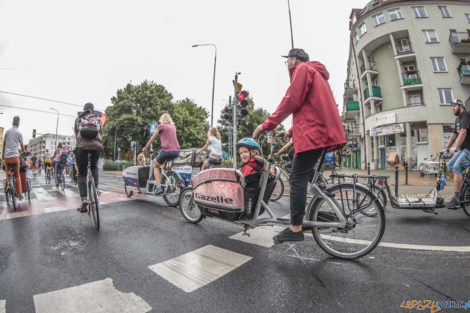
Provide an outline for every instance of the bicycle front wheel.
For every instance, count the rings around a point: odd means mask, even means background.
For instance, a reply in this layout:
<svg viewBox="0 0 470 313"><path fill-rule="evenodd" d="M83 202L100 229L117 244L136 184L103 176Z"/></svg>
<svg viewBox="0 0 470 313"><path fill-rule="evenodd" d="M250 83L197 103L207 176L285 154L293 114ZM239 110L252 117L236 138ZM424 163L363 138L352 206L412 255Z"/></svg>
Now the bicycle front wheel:
<svg viewBox="0 0 470 313"><path fill-rule="evenodd" d="M346 224L343 228L331 227L313 227L312 232L316 241L323 250L329 254L342 259L353 259L361 257L371 252L379 243L383 235L385 227L385 217L382 204L378 198L370 190L363 186L350 183L341 183L328 187L327 192L331 194L338 204L346 220ZM337 222L341 219L324 199L314 198L309 204L307 211L307 220L317 222ZM366 215L363 213L366 209L370 213Z"/></svg>
<svg viewBox="0 0 470 313"><path fill-rule="evenodd" d="M96 230L98 231L100 226L98 199L96 189L93 182L90 182L88 186L88 207L89 213L91 217Z"/></svg>
<svg viewBox="0 0 470 313"><path fill-rule="evenodd" d="M201 211L198 206L194 202L194 196L192 187L184 188L181 194L179 206L181 212L183 216L188 222L196 224L202 220L203 216Z"/></svg>
<svg viewBox="0 0 470 313"><path fill-rule="evenodd" d="M174 207L178 205L179 204L181 189L179 182L179 178L177 174L174 172L170 171L166 173L166 178L164 175L162 178L162 184L161 184L164 192L163 197L163 198L168 205Z"/></svg>
<svg viewBox="0 0 470 313"><path fill-rule="evenodd" d="M283 196L284 190L284 183L281 176L279 178L276 183L276 185L271 195L271 196L270 200L274 202L278 201Z"/></svg>

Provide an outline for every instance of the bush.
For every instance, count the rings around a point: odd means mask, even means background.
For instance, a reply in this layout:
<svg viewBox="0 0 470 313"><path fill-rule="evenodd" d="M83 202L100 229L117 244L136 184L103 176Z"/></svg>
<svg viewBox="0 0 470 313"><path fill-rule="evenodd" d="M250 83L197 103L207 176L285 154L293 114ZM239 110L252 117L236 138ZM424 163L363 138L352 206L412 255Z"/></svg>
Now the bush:
<svg viewBox="0 0 470 313"><path fill-rule="evenodd" d="M131 166L135 166L133 162L126 161L122 162L116 162L108 160L106 160L103 165L103 171L121 171L126 168Z"/></svg>

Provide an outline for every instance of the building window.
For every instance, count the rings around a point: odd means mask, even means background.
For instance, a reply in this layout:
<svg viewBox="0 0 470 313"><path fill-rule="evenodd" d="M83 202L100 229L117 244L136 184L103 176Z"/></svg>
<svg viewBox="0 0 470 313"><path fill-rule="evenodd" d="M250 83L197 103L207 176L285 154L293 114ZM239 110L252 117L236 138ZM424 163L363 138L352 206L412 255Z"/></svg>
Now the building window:
<svg viewBox="0 0 470 313"><path fill-rule="evenodd" d="M446 104L450 105L453 98L452 91L452 89L444 88L439 88L438 91L440 100L440 104Z"/></svg>
<svg viewBox="0 0 470 313"><path fill-rule="evenodd" d="M445 62L443 57L431 57L431 59L434 73L435 72L447 72L447 70Z"/></svg>
<svg viewBox="0 0 470 313"><path fill-rule="evenodd" d="M417 139L417 143L427 143L428 141L428 132L427 128L416 129Z"/></svg>
<svg viewBox="0 0 470 313"><path fill-rule="evenodd" d="M442 17L446 18L450 18L451 16L449 11L447 7L448 6L438 6L439 9L442 15Z"/></svg>
<svg viewBox="0 0 470 313"><path fill-rule="evenodd" d="M396 9L390 10L388 11L390 19L390 20L395 21L393 20L403 19L404 17L400 9L398 8Z"/></svg>
<svg viewBox="0 0 470 313"><path fill-rule="evenodd" d="M417 7L413 7L414 16L417 18L424 18L428 17L426 10L421 6Z"/></svg>
<svg viewBox="0 0 470 313"><path fill-rule="evenodd" d="M365 23L362 23L359 27L359 36L360 36L364 35L367 31Z"/></svg>
<svg viewBox="0 0 470 313"><path fill-rule="evenodd" d="M420 106L422 105L421 96L419 95L410 95L408 98L409 102L409 106Z"/></svg>
<svg viewBox="0 0 470 313"><path fill-rule="evenodd" d="M465 14L465 15L467 19L467 20L470 24L470 14L468 13Z"/></svg>
<svg viewBox="0 0 470 313"><path fill-rule="evenodd" d="M383 13L382 12L376 15L372 16L373 21L375 26L378 26L385 23L386 21L385 22L385 17Z"/></svg>
<svg viewBox="0 0 470 313"><path fill-rule="evenodd" d="M397 48L398 52L402 53L405 52L410 52L411 50L411 48L408 39L401 39L397 40Z"/></svg>
<svg viewBox="0 0 470 313"><path fill-rule="evenodd" d="M422 31L425 39L426 44L427 43L434 43L439 42L437 35L435 31L436 30L424 30Z"/></svg>
<svg viewBox="0 0 470 313"><path fill-rule="evenodd" d="M359 35L358 37L357 29L354 33L354 42L356 45L359 39Z"/></svg>

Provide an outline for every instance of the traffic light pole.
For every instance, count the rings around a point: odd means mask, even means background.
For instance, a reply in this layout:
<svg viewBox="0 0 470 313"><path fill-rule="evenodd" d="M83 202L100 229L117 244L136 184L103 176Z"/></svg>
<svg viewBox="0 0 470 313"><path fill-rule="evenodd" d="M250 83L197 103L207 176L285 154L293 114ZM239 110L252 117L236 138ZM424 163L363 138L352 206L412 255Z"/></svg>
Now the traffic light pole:
<svg viewBox="0 0 470 313"><path fill-rule="evenodd" d="M232 139L233 145L233 169L236 169L237 165L237 151L236 147L237 139L237 96L238 78L238 74L240 74L241 73L237 73L235 74L234 93L232 114L233 126L233 141Z"/></svg>

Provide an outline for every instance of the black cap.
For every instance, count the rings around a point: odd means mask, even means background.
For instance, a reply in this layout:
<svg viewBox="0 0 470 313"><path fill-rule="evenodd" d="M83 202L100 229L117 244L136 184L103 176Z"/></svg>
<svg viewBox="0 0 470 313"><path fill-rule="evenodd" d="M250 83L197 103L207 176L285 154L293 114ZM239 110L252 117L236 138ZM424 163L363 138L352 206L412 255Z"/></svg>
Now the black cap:
<svg viewBox="0 0 470 313"><path fill-rule="evenodd" d="M308 54L302 49L294 48L290 50L287 56L282 56L286 58L290 57L294 57L299 60L305 62L309 61L309 57Z"/></svg>
<svg viewBox="0 0 470 313"><path fill-rule="evenodd" d="M86 103L84 106L84 111L93 111L94 109L94 105L91 103Z"/></svg>

